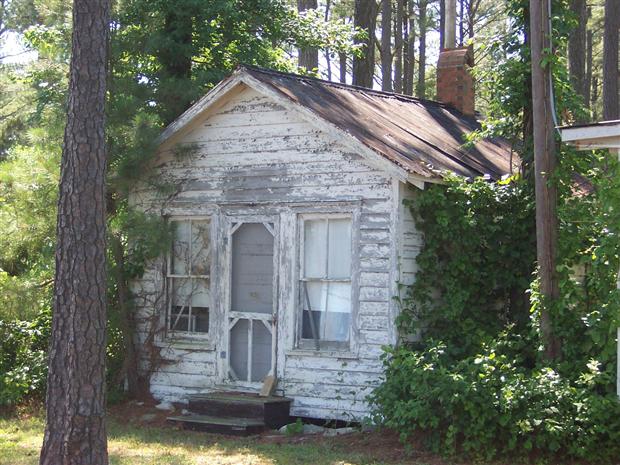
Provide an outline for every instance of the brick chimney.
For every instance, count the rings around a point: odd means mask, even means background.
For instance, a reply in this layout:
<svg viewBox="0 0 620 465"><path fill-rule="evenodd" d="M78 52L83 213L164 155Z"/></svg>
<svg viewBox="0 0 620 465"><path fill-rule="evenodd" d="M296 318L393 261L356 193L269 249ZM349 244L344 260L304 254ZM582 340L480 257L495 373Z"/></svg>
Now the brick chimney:
<svg viewBox="0 0 620 465"><path fill-rule="evenodd" d="M474 63L473 56L473 49L470 47L460 47L458 48L448 48L444 49L440 52L437 66L437 97L439 101L450 105L467 115L474 115L475 110L474 103L474 97L475 83L471 71Z"/></svg>

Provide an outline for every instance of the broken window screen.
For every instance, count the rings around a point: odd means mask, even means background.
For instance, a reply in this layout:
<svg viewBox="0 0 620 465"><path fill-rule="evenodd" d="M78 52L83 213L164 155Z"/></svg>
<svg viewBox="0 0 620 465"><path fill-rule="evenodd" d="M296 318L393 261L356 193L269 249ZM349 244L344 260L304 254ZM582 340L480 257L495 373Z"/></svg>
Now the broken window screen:
<svg viewBox="0 0 620 465"><path fill-rule="evenodd" d="M301 338L313 340L318 349L322 340L343 343L349 342L351 321L351 253L352 245L350 217L335 216L315 219L304 219L303 224L303 250L300 288L302 308Z"/></svg>
<svg viewBox="0 0 620 465"><path fill-rule="evenodd" d="M208 333L209 329L209 313L211 305L210 284L210 221L206 219L173 220L174 234L168 270L168 300L167 329L175 335L196 335Z"/></svg>

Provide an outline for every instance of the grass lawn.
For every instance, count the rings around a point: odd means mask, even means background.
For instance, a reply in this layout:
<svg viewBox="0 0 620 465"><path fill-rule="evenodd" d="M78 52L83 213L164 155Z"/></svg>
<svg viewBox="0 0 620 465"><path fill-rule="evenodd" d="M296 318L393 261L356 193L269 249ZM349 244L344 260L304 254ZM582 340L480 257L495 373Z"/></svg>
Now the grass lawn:
<svg viewBox="0 0 620 465"><path fill-rule="evenodd" d="M169 426L140 424L111 416L109 420L109 447L110 463L116 465L225 465L232 464L255 465L288 464L330 465L395 464L434 465L447 463L442 460L424 453L406 455L393 436L382 436L378 433L360 433L335 438L311 437L277 437L233 438L197 432L181 431ZM44 424L41 414L26 416L0 418L0 465L37 465Z"/></svg>

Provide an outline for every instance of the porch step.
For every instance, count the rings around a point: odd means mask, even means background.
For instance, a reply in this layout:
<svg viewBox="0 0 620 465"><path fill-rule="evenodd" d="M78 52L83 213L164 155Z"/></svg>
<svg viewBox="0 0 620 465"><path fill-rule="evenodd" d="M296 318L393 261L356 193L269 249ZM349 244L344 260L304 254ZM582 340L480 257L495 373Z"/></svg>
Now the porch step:
<svg viewBox="0 0 620 465"><path fill-rule="evenodd" d="M233 419L251 419L260 421L269 428L275 429L285 425L289 422L291 398L274 396L262 397L257 394L251 393L229 392L212 392L214 393L192 395L188 397L188 410L195 414L205 415Z"/></svg>
<svg viewBox="0 0 620 465"><path fill-rule="evenodd" d="M213 433L243 436L247 436L261 433L266 429L266 425L260 420L249 418L235 418L190 414L192 415L168 417L167 420L180 426L184 429L188 429Z"/></svg>

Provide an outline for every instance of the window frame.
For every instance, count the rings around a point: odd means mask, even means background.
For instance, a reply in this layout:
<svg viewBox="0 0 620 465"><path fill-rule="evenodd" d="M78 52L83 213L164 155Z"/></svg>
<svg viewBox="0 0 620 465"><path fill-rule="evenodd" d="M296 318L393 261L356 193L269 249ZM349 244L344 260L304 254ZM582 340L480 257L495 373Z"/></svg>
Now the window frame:
<svg viewBox="0 0 620 465"><path fill-rule="evenodd" d="M295 314L295 350L328 353L335 353L350 354L356 349L357 345L358 284L359 264L358 248L359 242L359 209L353 208L345 208L318 210L307 212L297 212L297 238L295 286L295 299L296 303ZM348 341L335 341L307 339L302 337L303 315L305 304L302 282L325 282L350 283L350 313L349 336ZM349 279L339 278L308 278L304 277L305 257L305 222L309 220L329 220L331 219L349 219L351 223L351 267ZM329 261L329 256L325 257Z"/></svg>
<svg viewBox="0 0 620 465"><path fill-rule="evenodd" d="M190 223L188 261L187 266L188 274L184 275L173 273L172 260L175 237L173 236L169 249L166 255L165 292L166 303L162 321L165 337L170 340L181 340L201 342L202 341L210 340L212 336L212 330L215 324L214 315L213 288L213 280L215 265L214 249L215 235L214 215L190 215L176 216L177 215L166 218L169 225L176 223L188 221ZM195 280L205 280L209 283L206 287L209 293L210 303L208 310L209 326L207 332L193 332L181 330L174 330L170 328L173 299L172 293L174 280L184 280L182 279ZM208 222L209 238L209 261L208 268L209 274L193 275L191 267L192 263L192 222L199 222L202 221ZM188 319L191 315L191 302L190 300L189 308Z"/></svg>

